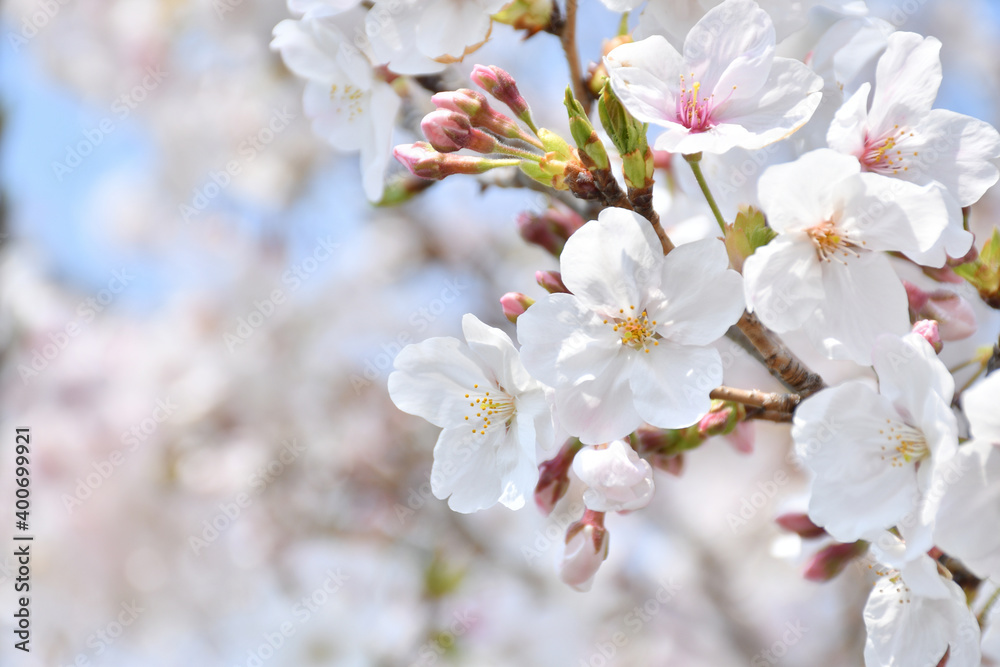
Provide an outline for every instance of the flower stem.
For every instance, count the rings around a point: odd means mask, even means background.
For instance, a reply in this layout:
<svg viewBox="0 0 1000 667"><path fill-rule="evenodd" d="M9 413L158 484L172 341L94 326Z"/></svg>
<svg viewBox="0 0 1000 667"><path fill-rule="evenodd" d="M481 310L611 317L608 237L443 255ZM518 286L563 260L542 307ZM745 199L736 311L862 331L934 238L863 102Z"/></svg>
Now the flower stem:
<svg viewBox="0 0 1000 667"><path fill-rule="evenodd" d="M531 161L538 163L543 159L543 156L537 154L529 151L498 142L496 149L496 152L501 154L508 155Z"/></svg>
<svg viewBox="0 0 1000 667"><path fill-rule="evenodd" d="M989 613L994 605L1000 598L1000 588L998 588L992 595L986 603L986 604L977 616L977 620L981 628L983 626Z"/></svg>
<svg viewBox="0 0 1000 667"><path fill-rule="evenodd" d="M702 155L700 152L693 154L685 154L684 157L689 164L702 191L724 235L726 231L726 223L710 190L702 172L700 165Z"/></svg>

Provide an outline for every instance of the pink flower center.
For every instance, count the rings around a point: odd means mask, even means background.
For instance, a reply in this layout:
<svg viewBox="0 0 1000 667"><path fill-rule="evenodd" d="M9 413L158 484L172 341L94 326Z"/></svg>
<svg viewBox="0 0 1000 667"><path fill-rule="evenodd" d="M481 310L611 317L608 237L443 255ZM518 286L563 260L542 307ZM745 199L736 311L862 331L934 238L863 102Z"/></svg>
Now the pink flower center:
<svg viewBox="0 0 1000 667"><path fill-rule="evenodd" d="M707 131L717 123L712 120L712 113L722 102L716 103L714 93L708 96L700 95L701 82L694 81L688 89L686 78L681 74L680 81L680 94L677 99L677 106L676 113L678 122L688 128L691 132L698 133ZM694 78L693 72L690 78Z"/></svg>
<svg viewBox="0 0 1000 667"><path fill-rule="evenodd" d="M898 145L906 136L913 137L913 133L899 128L899 125L895 125L891 134L875 139L866 136L865 144L862 154L859 159L863 166L870 171L885 174L897 174L903 171L908 171L913 158L919 155L918 151L904 152Z"/></svg>
<svg viewBox="0 0 1000 667"><path fill-rule="evenodd" d="M817 256L821 261L829 262L833 259L847 263L837 255L846 257L851 255L860 256L861 246L849 239L847 233L838 229L834 222L828 220L805 230L815 247ZM860 245L866 245L863 240Z"/></svg>

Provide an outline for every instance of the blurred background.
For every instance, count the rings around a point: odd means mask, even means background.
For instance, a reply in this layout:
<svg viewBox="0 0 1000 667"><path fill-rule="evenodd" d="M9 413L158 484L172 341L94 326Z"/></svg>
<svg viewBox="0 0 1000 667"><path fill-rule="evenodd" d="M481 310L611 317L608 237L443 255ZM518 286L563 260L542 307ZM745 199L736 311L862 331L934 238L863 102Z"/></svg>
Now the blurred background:
<svg viewBox="0 0 1000 667"><path fill-rule="evenodd" d="M562 585L554 569L567 518L498 507L470 516L455 514L430 494L428 482L436 429L393 408L384 385L400 346L434 335L458 335L466 311L513 334L497 303L505 291L539 294L533 271L557 266L550 256L518 238L515 215L547 205L538 193L449 178L399 208L375 208L363 196L356 155L339 155L311 131L301 104L303 86L268 47L274 25L290 15L283 2L256 0L9 0L2 5L0 164L3 212L0 242L3 544L0 554L0 664L40 666L603 665L860 665L864 636L861 609L870 587L859 567L824 585L804 581L800 571L811 550L773 525L774 514L802 499L803 479L787 459L787 426L756 424L756 451L748 455L718 438L687 457L682 477L658 474L655 502L639 513L609 517L611 552L589 594ZM999 124L1000 12L992 0L900 0L868 3L877 17L906 9L901 27L943 40L945 81L938 105ZM561 98L568 77L557 39L543 33L523 42L508 26L497 25L491 42L448 74L461 81L478 62L512 71L542 124L567 133ZM16 425L32 428L32 653L12 651L13 575L13 433ZM618 21L595 0L581 2L580 45L584 62L595 60ZM766 374L747 363L731 370L726 384L773 388ZM950 347L956 362L997 333L996 316L982 312L983 336ZM992 226L997 199L992 192L974 213L978 224ZM228 179L224 168L234 160L241 170ZM417 139L400 129L397 144ZM698 210L677 218L707 220Z"/></svg>

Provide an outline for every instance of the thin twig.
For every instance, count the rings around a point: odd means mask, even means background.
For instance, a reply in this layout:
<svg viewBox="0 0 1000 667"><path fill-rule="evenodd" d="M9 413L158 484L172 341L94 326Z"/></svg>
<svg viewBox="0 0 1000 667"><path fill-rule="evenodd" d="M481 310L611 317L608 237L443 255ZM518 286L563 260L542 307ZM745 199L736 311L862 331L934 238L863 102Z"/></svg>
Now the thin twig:
<svg viewBox="0 0 1000 667"><path fill-rule="evenodd" d="M709 393L711 398L720 400L736 402L770 411L792 413L802 399L798 394L762 392L758 390L745 390L725 386L721 386Z"/></svg>
<svg viewBox="0 0 1000 667"><path fill-rule="evenodd" d="M762 324L756 316L745 311L737 325L760 353L765 365L771 373L782 380L804 398L824 388L825 384L820 376L809 369L789 350L773 339L773 334Z"/></svg>
<svg viewBox="0 0 1000 667"><path fill-rule="evenodd" d="M653 207L653 185L651 182L646 188L629 188L628 197L634 210L650 222L661 244L665 256L675 247L671 241L662 225L658 214Z"/></svg>
<svg viewBox="0 0 1000 667"><path fill-rule="evenodd" d="M577 0L566 0L566 16L559 36L569 68L571 80L575 97L580 101L586 114L589 115L591 104L591 97L584 83L576 41Z"/></svg>

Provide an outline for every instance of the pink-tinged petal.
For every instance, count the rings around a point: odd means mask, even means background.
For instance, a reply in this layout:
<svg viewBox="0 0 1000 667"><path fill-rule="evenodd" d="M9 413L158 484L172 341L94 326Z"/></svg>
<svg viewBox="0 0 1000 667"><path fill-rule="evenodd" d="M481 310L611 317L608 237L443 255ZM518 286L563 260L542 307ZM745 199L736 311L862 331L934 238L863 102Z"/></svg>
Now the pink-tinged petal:
<svg viewBox="0 0 1000 667"><path fill-rule="evenodd" d="M934 535L937 545L947 553L959 559L981 578L1000 577L1000 531L983 529L987 526L1000 526L1000 448L985 440L977 440L960 447L948 470L942 477L941 487L944 491Z"/></svg>
<svg viewBox="0 0 1000 667"><path fill-rule="evenodd" d="M862 365L869 365L871 357L871 350L878 336L884 333L903 335L909 331L908 303L904 287L884 255L870 252L841 261L832 260L822 264L825 299L819 306L814 317L803 327L810 337L831 359L850 360Z"/></svg>
<svg viewBox="0 0 1000 667"><path fill-rule="evenodd" d="M836 113L827 133L827 141L830 148L842 153L860 158L865 152L865 144L868 114L867 107L868 100L871 90L871 83L865 82L860 87L840 108Z"/></svg>
<svg viewBox="0 0 1000 667"><path fill-rule="evenodd" d="M629 385L626 359L622 358L617 360L594 379L581 382L571 386L561 387L556 390L556 413L563 427L572 435L576 436L585 444L595 445L626 437L643 422L634 405L635 398Z"/></svg>
<svg viewBox="0 0 1000 667"><path fill-rule="evenodd" d="M395 358L395 371L388 377L388 390L391 398L398 408L404 412L422 417L434 425L444 428L465 426L465 418L469 409L465 394L476 384L485 385L488 381L479 361L465 345L455 338L437 337L406 346Z"/></svg>
<svg viewBox="0 0 1000 667"><path fill-rule="evenodd" d="M538 301L518 318L517 327L521 361L534 378L552 387L589 380L602 373L617 356L621 347L621 338L601 317L581 303L573 294L553 294Z"/></svg>
<svg viewBox="0 0 1000 667"><path fill-rule="evenodd" d="M656 427L670 429L685 428L699 421L711 408L710 392L722 383L723 373L721 358L716 348L671 345L665 341L651 349L648 354L637 354L632 360L630 381L636 410L643 420Z"/></svg>
<svg viewBox="0 0 1000 667"><path fill-rule="evenodd" d="M683 66L682 57L666 39L657 35L640 41L621 45L612 50L604 60L613 90L632 115L643 122L662 124L666 121L677 123L676 103Z"/></svg>
<svg viewBox="0 0 1000 667"><path fill-rule="evenodd" d="M928 252L938 244L948 225L948 196L944 188L936 184L921 186L876 174L866 173L859 176L860 187L847 187L833 196L840 198L845 213L840 225L855 243L873 251L899 251L908 255L923 256L925 260L940 259L936 267L944 266L943 249L938 257L928 257Z"/></svg>
<svg viewBox="0 0 1000 667"><path fill-rule="evenodd" d="M668 292L667 305L656 314L657 319L662 318L656 329L667 339L680 345L708 345L721 337L742 315L744 308L742 277L736 272L729 269L729 261L724 244L713 237L678 246L666 258L663 265L662 282Z"/></svg>
<svg viewBox="0 0 1000 667"><path fill-rule="evenodd" d="M939 54L942 42L933 37L927 37L907 32L898 32L889 36L887 50L879 60L876 70L876 84L869 117L870 130L873 138L892 133L896 126L903 128L914 125L931 110L942 79L942 72Z"/></svg>
<svg viewBox="0 0 1000 667"><path fill-rule="evenodd" d="M508 394L512 394L530 389L534 383L521 363L519 354L508 335L501 330L484 324L474 314L465 314L462 320L463 333L471 350L481 361L482 365L490 380L503 387Z"/></svg>
<svg viewBox="0 0 1000 667"><path fill-rule="evenodd" d="M719 126L737 125L749 132L751 136L735 145L748 149L758 149L788 137L804 125L812 116L818 107L822 98L823 80L802 63L789 58L775 58L764 86L755 96L737 97L738 89L730 101L720 105L712 114L713 119Z"/></svg>
<svg viewBox="0 0 1000 667"><path fill-rule="evenodd" d="M900 419L891 403L863 383L849 382L835 388L825 390L805 400L796 410L792 432L798 454L814 474L809 509L810 518L840 542L851 542L868 537L894 525L904 516L917 508L918 494L915 465L894 465L892 444L884 433L888 419Z"/></svg>
<svg viewBox="0 0 1000 667"><path fill-rule="evenodd" d="M659 288L661 268L664 260L660 244L649 222L634 212L617 208L608 208L601 211L598 220L589 222L568 239L561 256L562 279L567 288L584 303L607 314L631 306L642 309L646 304L648 295Z"/></svg>
<svg viewBox="0 0 1000 667"><path fill-rule="evenodd" d="M828 149L820 149L805 154L793 162L771 166L762 174L758 186L759 196L769 224L778 233L807 229L832 218L836 212L830 194L831 186L860 173L860 165L856 159Z"/></svg>
<svg viewBox="0 0 1000 667"><path fill-rule="evenodd" d="M714 94L717 104L736 90L740 95L749 96L757 94L765 83L774 57L775 33L771 18L752 0L730 0L714 7L690 30L684 44L684 75L693 74L693 80L688 78L687 83L700 82L702 95Z"/></svg>
<svg viewBox="0 0 1000 667"><path fill-rule="evenodd" d="M949 596L943 599L922 597L907 589L906 581L887 576L877 582L865 606L864 619L868 634L865 655L866 667L934 666L948 653L948 667L980 667L980 629L967 603L962 589L952 581L943 581L948 590Z"/></svg>
<svg viewBox="0 0 1000 667"><path fill-rule="evenodd" d="M823 275L821 264L813 244L805 233L780 235L765 246L759 248L744 263L744 285L748 310L755 312L768 327L780 333L797 329L802 326L815 311L824 298Z"/></svg>
<svg viewBox="0 0 1000 667"><path fill-rule="evenodd" d="M922 184L933 180L943 184L962 206L969 206L978 201L986 191L996 183L1000 177L996 162L1000 156L1000 134L992 125L974 118L943 109L936 109L923 116L913 129L914 137L907 136L897 145L907 159L908 170L895 175Z"/></svg>
<svg viewBox="0 0 1000 667"><path fill-rule="evenodd" d="M962 406L965 414L970 423L972 437L978 440L984 440L1000 446L1000 372L995 371L984 379L978 382L962 394Z"/></svg>

